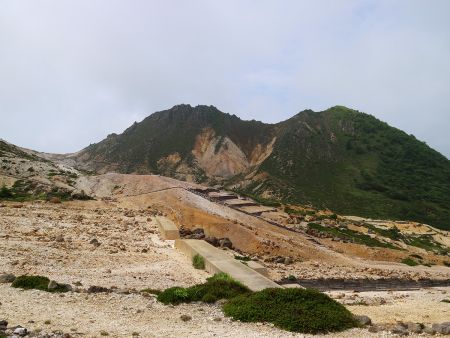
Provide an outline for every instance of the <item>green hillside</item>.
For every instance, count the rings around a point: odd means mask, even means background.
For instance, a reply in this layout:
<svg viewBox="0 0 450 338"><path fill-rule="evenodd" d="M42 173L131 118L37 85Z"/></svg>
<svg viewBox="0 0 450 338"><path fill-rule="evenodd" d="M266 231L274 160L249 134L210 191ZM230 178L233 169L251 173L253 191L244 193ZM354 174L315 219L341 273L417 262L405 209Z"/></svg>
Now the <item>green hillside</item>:
<svg viewBox="0 0 450 338"><path fill-rule="evenodd" d="M257 190L272 190L283 200L296 203L311 203L316 206L327 207L339 213L360 215L376 218L388 218L414 220L449 229L450 225L450 161L414 137L388 125L369 115L342 107L335 107L322 112L305 111L282 123L281 133L271 156L262 165L260 170L269 173L271 177Z"/></svg>

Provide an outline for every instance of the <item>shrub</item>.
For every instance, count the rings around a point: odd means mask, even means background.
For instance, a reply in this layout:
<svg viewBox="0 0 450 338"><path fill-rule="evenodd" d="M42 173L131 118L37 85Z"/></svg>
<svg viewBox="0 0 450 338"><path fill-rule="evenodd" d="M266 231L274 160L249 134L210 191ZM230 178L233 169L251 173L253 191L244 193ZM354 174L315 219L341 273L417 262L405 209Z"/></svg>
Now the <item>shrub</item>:
<svg viewBox="0 0 450 338"><path fill-rule="evenodd" d="M193 257L192 261L192 265L193 263L194 268L204 270L205 268L205 263L204 259L201 255L197 254Z"/></svg>
<svg viewBox="0 0 450 338"><path fill-rule="evenodd" d="M250 291L247 287L236 281L226 274L222 273L219 273L207 279L206 283L193 286L188 288L174 287L165 290L159 294L157 299L164 304L174 304L187 303L195 301L202 301L208 303L213 303L220 299L228 299L243 294L249 293Z"/></svg>
<svg viewBox="0 0 450 338"><path fill-rule="evenodd" d="M290 281L296 281L297 279L294 275L290 275L286 278Z"/></svg>
<svg viewBox="0 0 450 338"><path fill-rule="evenodd" d="M17 277L11 285L12 287L24 289L28 290L29 289L35 289L50 292L68 292L70 289L68 285L58 284L56 288L48 289L49 282L50 282L49 278L42 276L33 276L23 275L18 277Z"/></svg>
<svg viewBox="0 0 450 338"><path fill-rule="evenodd" d="M13 195L10 189L8 189L4 184L0 189L0 198L9 198L13 197Z"/></svg>
<svg viewBox="0 0 450 338"><path fill-rule="evenodd" d="M253 293L239 296L228 301L223 307L224 313L234 319L246 322L270 322L280 328L290 331L314 334L339 331L357 326L357 324L353 316L345 307L324 294L312 289L283 289L267 289Z"/></svg>

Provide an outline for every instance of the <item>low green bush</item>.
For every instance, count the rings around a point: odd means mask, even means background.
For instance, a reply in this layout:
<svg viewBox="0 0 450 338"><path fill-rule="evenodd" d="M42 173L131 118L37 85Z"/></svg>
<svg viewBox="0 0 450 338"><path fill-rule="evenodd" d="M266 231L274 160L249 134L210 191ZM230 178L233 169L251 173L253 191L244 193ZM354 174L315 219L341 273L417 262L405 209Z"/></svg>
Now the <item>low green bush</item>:
<svg viewBox="0 0 450 338"><path fill-rule="evenodd" d="M226 274L222 273L219 273L207 279L206 283L193 286L188 288L174 287L165 290L158 295L157 299L164 304L174 304L187 303L195 301L202 301L208 303L213 303L220 299L229 299L238 296L238 295L250 293L249 289Z"/></svg>
<svg viewBox="0 0 450 338"><path fill-rule="evenodd" d="M315 334L340 331L358 326L352 314L345 307L324 294L312 289L296 289L298 288L278 289L273 289L266 289L259 292L244 294L229 300L223 307L224 313L234 319L246 322L270 322L280 328L290 331Z"/></svg>
<svg viewBox="0 0 450 338"><path fill-rule="evenodd" d="M204 259L201 255L197 254L193 256L192 263L194 267L194 268L204 270L205 268L205 263Z"/></svg>
<svg viewBox="0 0 450 338"><path fill-rule="evenodd" d="M59 283L57 287L50 290L48 287L50 281L49 278L43 276L23 275L18 277L17 277L11 285L12 287L24 289L28 290L29 289L35 289L50 292L68 292L70 288L66 285Z"/></svg>

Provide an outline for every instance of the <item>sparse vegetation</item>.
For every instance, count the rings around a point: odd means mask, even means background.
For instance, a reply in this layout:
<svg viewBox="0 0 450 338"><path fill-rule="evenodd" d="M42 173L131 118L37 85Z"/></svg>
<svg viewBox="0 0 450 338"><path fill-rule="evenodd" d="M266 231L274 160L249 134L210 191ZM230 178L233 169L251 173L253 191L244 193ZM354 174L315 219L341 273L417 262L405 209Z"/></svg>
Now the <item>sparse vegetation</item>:
<svg viewBox="0 0 450 338"><path fill-rule="evenodd" d="M251 261L251 258L246 256L234 255L234 257L237 261L238 260L246 262Z"/></svg>
<svg viewBox="0 0 450 338"><path fill-rule="evenodd" d="M280 328L290 331L315 334L340 331L357 326L352 314L343 306L326 295L315 290L291 288L283 289L268 289L258 292L241 295L228 301L223 307L224 313L234 319L246 322L270 322Z"/></svg>
<svg viewBox="0 0 450 338"><path fill-rule="evenodd" d="M410 266L416 266L420 264L420 263L413 259L414 258L408 257L401 260L402 263L407 265Z"/></svg>
<svg viewBox="0 0 450 338"><path fill-rule="evenodd" d="M381 241L368 235L355 231L349 229L345 229L336 227L325 227L319 224L315 223L309 223L308 227L317 231L329 234L336 237L352 242L359 244L365 245L371 247L381 247L400 250L400 248L390 243L381 242Z"/></svg>
<svg viewBox="0 0 450 338"><path fill-rule="evenodd" d="M194 255L192 259L192 263L194 267L194 268L204 270L205 268L205 263L204 259L201 255L197 254L195 255Z"/></svg>
<svg viewBox="0 0 450 338"><path fill-rule="evenodd" d="M220 299L229 299L239 295L249 293L250 291L247 287L236 281L226 274L222 273L219 273L207 279L206 283L193 286L188 288L174 287L165 290L158 295L158 300L165 304L174 304L187 303L195 301L200 301L208 303L213 303Z"/></svg>

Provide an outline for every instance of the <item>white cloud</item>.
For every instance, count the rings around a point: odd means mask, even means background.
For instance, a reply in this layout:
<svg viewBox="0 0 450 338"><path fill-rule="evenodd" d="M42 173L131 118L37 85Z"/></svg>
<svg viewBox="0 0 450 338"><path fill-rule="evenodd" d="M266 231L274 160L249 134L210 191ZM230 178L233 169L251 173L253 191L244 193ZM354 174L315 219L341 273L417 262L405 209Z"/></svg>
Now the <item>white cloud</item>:
<svg viewBox="0 0 450 338"><path fill-rule="evenodd" d="M214 2L210 1L68 0L0 0L0 136L17 144L41 150L57 152L75 151L114 132L120 132L136 119L140 119L155 111L168 108L179 103L212 104L224 111L249 119L253 118L273 122L285 119L305 108L324 109L337 104L343 104L372 114L416 136L450 157L450 138L445 136L450 125L450 22L448 18L450 4L447 0L421 1L404 0L394 1L236 1Z"/></svg>

